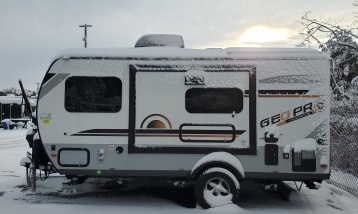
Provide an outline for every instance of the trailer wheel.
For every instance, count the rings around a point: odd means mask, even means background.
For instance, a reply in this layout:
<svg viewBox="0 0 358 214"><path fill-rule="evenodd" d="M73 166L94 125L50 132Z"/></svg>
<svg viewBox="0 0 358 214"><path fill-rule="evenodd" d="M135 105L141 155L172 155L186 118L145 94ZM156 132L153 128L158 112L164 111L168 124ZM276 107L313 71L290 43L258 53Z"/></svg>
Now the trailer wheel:
<svg viewBox="0 0 358 214"><path fill-rule="evenodd" d="M194 191L195 191L195 195L198 203L202 208L207 209L212 207L219 206L232 203L236 204L238 200L239 193L239 189L238 182L233 174L229 171L225 169L221 168L212 168L201 174L201 175L197 180Z"/></svg>

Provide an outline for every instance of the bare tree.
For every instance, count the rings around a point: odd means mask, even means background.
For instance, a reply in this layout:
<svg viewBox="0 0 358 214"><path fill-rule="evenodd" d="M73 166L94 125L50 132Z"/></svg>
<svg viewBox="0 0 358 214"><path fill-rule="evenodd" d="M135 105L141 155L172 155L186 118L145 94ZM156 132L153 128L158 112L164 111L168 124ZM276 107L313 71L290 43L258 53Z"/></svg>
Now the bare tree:
<svg viewBox="0 0 358 214"><path fill-rule="evenodd" d="M334 23L330 23L330 20L325 21L323 20L318 20L310 18L309 17L310 12L307 12L302 16L300 21L297 21L304 27L298 33L303 36L303 41L297 46L300 47L310 46L314 43L320 44L324 44L328 41L323 41L319 36L326 33L326 39L335 41L337 45L344 46L352 49L356 51L358 50L357 43L353 40L358 39L358 35L354 32L358 29L352 26L341 27L338 22ZM358 1L354 3L358 5Z"/></svg>
<svg viewBox="0 0 358 214"><path fill-rule="evenodd" d="M330 55L334 63L334 68L331 73L332 79L331 85L334 91L336 99L351 100L353 95L349 92L357 92L358 86L358 62L358 46L356 41L358 38L358 30L355 26L355 22L348 26L341 26L339 21L335 22L331 20L317 20L309 17L310 13L309 11L302 16L300 21L296 21L304 27L298 32L303 37L302 42L297 47L310 47L317 44L321 51ZM353 4L358 6L358 0ZM357 93L353 96L356 97Z"/></svg>

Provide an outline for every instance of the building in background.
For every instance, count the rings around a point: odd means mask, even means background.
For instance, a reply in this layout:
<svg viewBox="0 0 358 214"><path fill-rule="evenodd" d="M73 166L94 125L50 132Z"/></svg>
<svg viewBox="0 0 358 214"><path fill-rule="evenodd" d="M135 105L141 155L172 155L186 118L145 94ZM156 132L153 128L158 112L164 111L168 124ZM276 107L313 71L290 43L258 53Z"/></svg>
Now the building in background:
<svg viewBox="0 0 358 214"><path fill-rule="evenodd" d="M6 95L8 96L0 96L0 121L6 119L14 119L29 118L30 113L26 110L25 105L25 101L24 101L22 96L17 96L10 94ZM36 107L37 99L37 97L29 97L30 106L32 111L35 111Z"/></svg>

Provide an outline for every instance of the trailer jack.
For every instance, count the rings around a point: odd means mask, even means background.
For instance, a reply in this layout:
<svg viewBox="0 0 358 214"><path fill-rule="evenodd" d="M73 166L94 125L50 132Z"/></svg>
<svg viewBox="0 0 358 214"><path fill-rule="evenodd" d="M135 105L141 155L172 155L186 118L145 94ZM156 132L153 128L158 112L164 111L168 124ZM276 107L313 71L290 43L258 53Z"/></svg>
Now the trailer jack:
<svg viewBox="0 0 358 214"><path fill-rule="evenodd" d="M303 182L303 180L298 188L297 184L295 180L294 184L295 183L297 191L300 191L302 187Z"/></svg>

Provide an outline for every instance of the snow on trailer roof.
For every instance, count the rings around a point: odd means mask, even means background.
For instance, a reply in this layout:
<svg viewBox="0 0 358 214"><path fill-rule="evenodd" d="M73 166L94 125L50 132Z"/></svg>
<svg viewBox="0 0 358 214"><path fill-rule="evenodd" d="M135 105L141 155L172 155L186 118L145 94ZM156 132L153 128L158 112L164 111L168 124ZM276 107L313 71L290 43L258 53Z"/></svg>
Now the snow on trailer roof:
<svg viewBox="0 0 358 214"><path fill-rule="evenodd" d="M189 58L221 58L244 59L325 59L329 60L329 56L316 50L305 48L252 48L232 47L224 49L219 48L197 49L193 49L170 47L143 47L139 48L92 48L70 49L64 50L55 55L52 61L54 61L60 58L66 59L75 58L93 58L97 59L110 58L182 58L184 59Z"/></svg>
<svg viewBox="0 0 358 214"><path fill-rule="evenodd" d="M326 54L313 49L305 48L259 48L255 47L251 48L236 47L232 48L225 48L229 56L233 56L234 58L247 59L326 59L330 59L329 55Z"/></svg>
<svg viewBox="0 0 358 214"><path fill-rule="evenodd" d="M0 104L16 104L20 105L26 103L23 100L22 96L0 96ZM36 100L30 99L29 100L31 106L36 106Z"/></svg>

